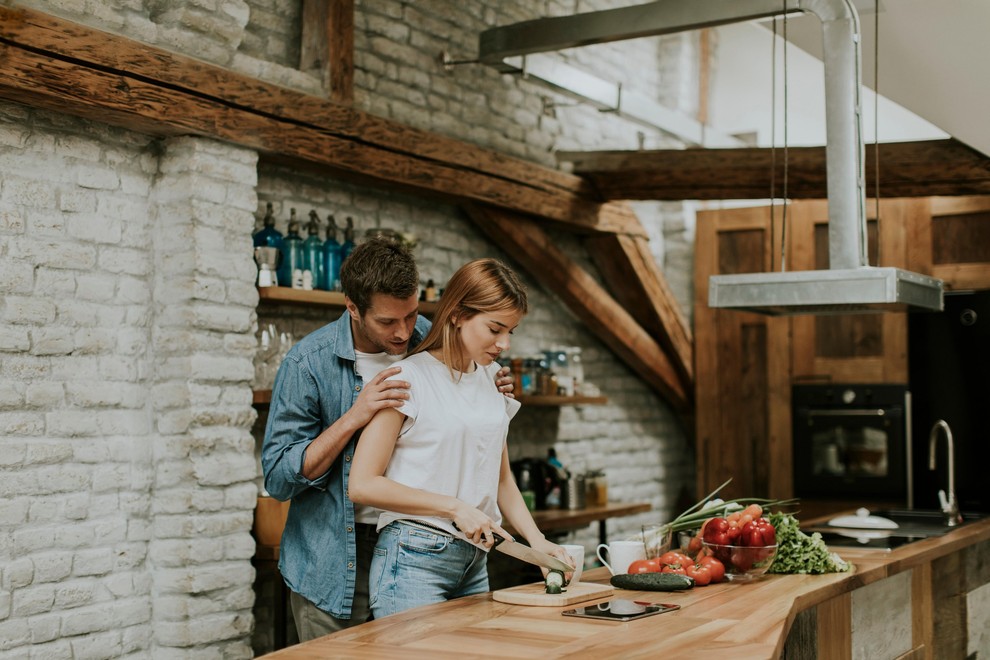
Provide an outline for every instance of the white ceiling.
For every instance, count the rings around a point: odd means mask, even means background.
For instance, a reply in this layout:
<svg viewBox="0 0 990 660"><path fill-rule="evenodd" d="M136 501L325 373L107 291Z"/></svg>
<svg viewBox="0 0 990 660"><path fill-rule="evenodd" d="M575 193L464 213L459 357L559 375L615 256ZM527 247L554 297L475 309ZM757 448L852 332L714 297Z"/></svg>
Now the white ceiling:
<svg viewBox="0 0 990 660"><path fill-rule="evenodd" d="M879 93L929 122L960 141L990 156L990 40L990 0L881 0L879 12ZM873 0L853 0L859 9L863 42L863 83L871 88L874 86L875 13ZM816 57L821 59L821 27L817 17L803 16L788 21L788 40ZM886 140L881 129L881 141Z"/></svg>

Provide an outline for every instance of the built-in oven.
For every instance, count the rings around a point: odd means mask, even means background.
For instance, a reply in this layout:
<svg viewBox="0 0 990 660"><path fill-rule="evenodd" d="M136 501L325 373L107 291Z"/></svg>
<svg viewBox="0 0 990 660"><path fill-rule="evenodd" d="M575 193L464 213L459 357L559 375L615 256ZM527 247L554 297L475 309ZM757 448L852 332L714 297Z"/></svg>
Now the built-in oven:
<svg viewBox="0 0 990 660"><path fill-rule="evenodd" d="M792 390L794 486L796 496L826 499L870 499L909 504L911 474L910 393L905 385L879 384L830 384L796 384Z"/></svg>

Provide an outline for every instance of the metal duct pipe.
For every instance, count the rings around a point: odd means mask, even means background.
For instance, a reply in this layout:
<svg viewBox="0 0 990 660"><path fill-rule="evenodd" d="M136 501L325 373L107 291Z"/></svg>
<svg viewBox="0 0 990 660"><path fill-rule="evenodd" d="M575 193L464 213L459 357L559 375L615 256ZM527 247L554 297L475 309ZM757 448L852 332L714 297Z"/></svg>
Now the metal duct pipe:
<svg viewBox="0 0 990 660"><path fill-rule="evenodd" d="M829 270L711 276L709 283L709 306L773 314L818 314L897 310L913 307L934 311L943 309L941 280L891 267L875 268L868 265L865 201L864 158L861 113L861 46L858 15L851 0L660 0L649 3L578 15L533 20L487 30L480 35L479 60L498 68L504 66L504 58L627 39L667 34L799 12L815 14L823 25L826 115L826 157L829 224Z"/></svg>

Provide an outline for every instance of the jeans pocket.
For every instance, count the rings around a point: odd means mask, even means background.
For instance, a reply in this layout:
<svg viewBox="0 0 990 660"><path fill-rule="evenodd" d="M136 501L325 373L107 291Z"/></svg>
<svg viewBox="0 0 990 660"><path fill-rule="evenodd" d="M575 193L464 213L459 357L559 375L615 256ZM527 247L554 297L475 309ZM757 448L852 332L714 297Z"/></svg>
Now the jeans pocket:
<svg viewBox="0 0 990 660"><path fill-rule="evenodd" d="M432 554L443 552L449 544L451 539L443 534L436 533L414 527L403 527L399 541L399 545L402 550L415 553Z"/></svg>
<svg viewBox="0 0 990 660"><path fill-rule="evenodd" d="M388 563L388 549L380 547L375 547L373 551L373 556L369 572L369 609L374 608L378 601L382 588L382 584Z"/></svg>

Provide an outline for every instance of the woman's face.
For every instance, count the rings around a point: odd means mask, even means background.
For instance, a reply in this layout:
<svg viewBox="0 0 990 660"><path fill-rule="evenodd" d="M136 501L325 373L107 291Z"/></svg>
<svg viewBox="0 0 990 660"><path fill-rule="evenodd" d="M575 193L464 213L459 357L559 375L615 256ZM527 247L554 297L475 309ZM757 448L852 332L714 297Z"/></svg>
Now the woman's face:
<svg viewBox="0 0 990 660"><path fill-rule="evenodd" d="M516 311L506 311L502 312L482 312L466 320L455 319L454 324L458 327L464 365L453 365L456 370L464 371L469 367L472 360L482 366L487 366L498 359L500 354L510 349L510 336L523 317L523 313Z"/></svg>

